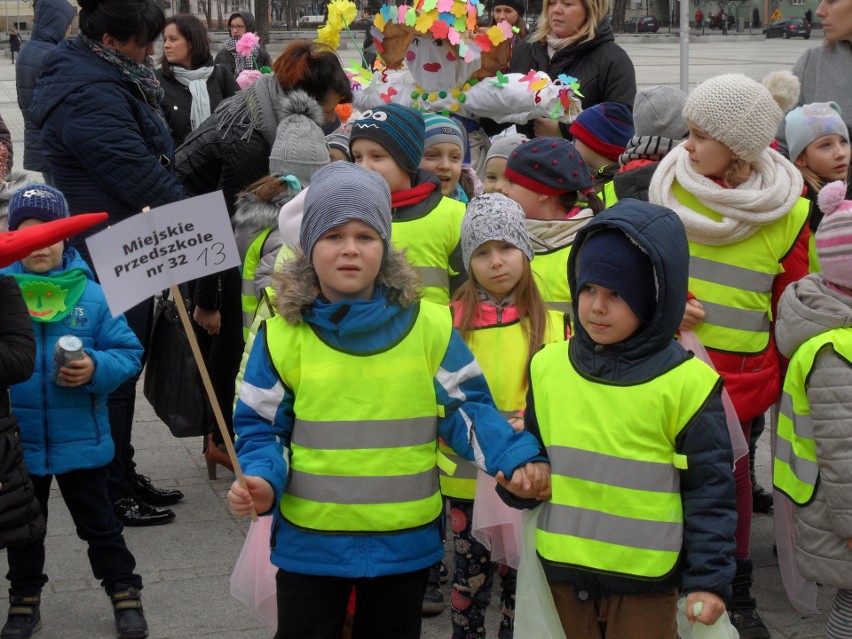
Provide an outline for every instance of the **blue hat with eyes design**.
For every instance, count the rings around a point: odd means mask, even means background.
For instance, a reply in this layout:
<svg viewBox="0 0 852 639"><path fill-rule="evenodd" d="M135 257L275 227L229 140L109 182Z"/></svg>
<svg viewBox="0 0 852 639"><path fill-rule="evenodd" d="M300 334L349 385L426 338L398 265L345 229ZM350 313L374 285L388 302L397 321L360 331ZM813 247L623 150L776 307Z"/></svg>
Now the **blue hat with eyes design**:
<svg viewBox="0 0 852 639"><path fill-rule="evenodd" d="M352 125L349 143L350 154L354 143L359 137L371 140L384 147L404 171L412 176L417 172L424 150L425 126L422 114L413 108L392 103L365 111Z"/></svg>

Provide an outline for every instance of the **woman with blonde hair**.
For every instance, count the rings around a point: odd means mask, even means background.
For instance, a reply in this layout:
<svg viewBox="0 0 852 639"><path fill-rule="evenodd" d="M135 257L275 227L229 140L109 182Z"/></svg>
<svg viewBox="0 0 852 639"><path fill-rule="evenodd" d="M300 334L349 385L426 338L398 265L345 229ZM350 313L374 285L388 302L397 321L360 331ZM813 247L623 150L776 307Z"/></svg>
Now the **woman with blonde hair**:
<svg viewBox="0 0 852 639"><path fill-rule="evenodd" d="M564 74L578 79L583 96L581 105L585 108L604 102L618 102L632 109L636 91L635 69L626 52L615 43L611 22L608 16L609 0L544 0L542 11L534 31L514 48L509 72L526 73L531 70L544 71L554 80ZM520 129L526 134L540 137L557 136L570 138L567 125L545 118L538 118Z"/></svg>

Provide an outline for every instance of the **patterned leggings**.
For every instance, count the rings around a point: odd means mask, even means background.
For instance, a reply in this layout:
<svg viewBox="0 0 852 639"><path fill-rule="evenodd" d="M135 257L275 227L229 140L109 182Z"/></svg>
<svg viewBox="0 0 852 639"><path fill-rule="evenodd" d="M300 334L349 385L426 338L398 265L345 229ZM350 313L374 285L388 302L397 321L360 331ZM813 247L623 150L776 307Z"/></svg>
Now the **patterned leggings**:
<svg viewBox="0 0 852 639"><path fill-rule="evenodd" d="M852 639L852 590L848 589L839 589L834 600L833 604L828 616L825 635L826 639Z"/></svg>
<svg viewBox="0 0 852 639"><path fill-rule="evenodd" d="M491 563L489 550L473 537L471 532L473 508L473 502L450 500L452 530L455 534L454 545L454 565L451 596L453 639L482 639L486 638L485 613L490 603L495 564ZM500 564L498 570L501 580L501 599L502 613L498 639L512 639L513 633L517 570Z"/></svg>

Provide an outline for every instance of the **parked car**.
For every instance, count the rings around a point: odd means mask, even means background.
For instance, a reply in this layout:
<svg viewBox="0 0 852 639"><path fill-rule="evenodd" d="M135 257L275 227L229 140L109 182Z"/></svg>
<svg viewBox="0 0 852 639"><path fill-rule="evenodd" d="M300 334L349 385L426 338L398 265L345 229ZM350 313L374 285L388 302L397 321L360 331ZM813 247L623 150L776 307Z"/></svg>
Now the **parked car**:
<svg viewBox="0 0 852 639"><path fill-rule="evenodd" d="M802 37L806 40L810 38L811 30L812 25L803 18L782 18L772 22L763 29L764 38L781 37L788 39L791 37Z"/></svg>
<svg viewBox="0 0 852 639"><path fill-rule="evenodd" d="M323 25L326 19L324 15L306 15L299 18L298 23L299 28L317 28Z"/></svg>
<svg viewBox="0 0 852 639"><path fill-rule="evenodd" d="M652 16L633 16L625 21L624 31L628 33L641 33L645 32L650 33L656 33L659 28L659 23L656 17Z"/></svg>

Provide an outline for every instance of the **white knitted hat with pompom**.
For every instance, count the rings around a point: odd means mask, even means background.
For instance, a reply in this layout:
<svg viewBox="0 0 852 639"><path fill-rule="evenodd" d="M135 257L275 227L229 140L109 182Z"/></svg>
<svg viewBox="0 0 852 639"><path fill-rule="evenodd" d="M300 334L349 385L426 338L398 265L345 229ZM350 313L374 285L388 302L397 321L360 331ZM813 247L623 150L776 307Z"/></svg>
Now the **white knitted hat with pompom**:
<svg viewBox="0 0 852 639"><path fill-rule="evenodd" d="M729 148L736 156L749 163L753 162L772 142L785 113L795 105L800 91L799 79L788 71L778 71L770 74L760 83L742 74L725 74L714 77L698 85L688 96L683 112L683 116Z"/></svg>

